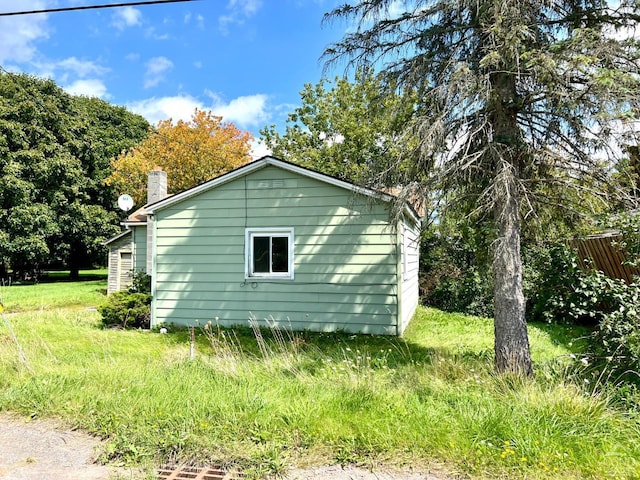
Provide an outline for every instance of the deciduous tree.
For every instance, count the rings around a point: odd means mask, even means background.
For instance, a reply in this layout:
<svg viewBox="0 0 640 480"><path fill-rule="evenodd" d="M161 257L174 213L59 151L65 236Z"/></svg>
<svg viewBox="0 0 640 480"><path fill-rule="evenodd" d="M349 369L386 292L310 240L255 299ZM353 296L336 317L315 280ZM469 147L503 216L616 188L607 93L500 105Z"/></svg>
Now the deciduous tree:
<svg viewBox="0 0 640 480"><path fill-rule="evenodd" d="M103 261L105 250L99 243L118 231L112 196L98 186L104 177L110 154L124 148L128 149L147 134L148 123L141 117L97 99L87 99L68 95L52 81L24 75L0 73L0 240L0 264L18 270L36 270L51 263L65 264L70 268L72 277L76 277L80 267Z"/></svg>
<svg viewBox="0 0 640 480"><path fill-rule="evenodd" d="M404 94L389 87L382 76L375 76L371 70L358 70L352 81L345 77L336 77L333 81L323 80L314 85L308 83L300 93L301 105L288 115L285 132L281 135L273 124L260 132L264 142L276 156L348 181L359 182L380 170L380 165L387 163L389 158L401 159L408 146L406 141L401 141L405 128L405 123L411 118L413 103L402 98Z"/></svg>
<svg viewBox="0 0 640 480"><path fill-rule="evenodd" d="M147 173L156 166L162 167L167 173L169 193L175 193L187 189L218 176L249 161L251 134L240 129L207 111L196 110L189 122L179 120L175 125L171 119L159 122L157 129L151 132L148 138L135 147L120 155L112 161L112 174L104 181L113 187L120 193L129 193L138 205L144 204L146 197Z"/></svg>
<svg viewBox="0 0 640 480"><path fill-rule="evenodd" d="M632 34L640 16L636 2L629 0L613 4L605 0L490 0L458 1L418 0L403 2L388 0L365 0L347 4L328 14L327 18L354 21L343 39L325 51L329 61L347 59L354 64L379 67L401 87L418 89L421 101L410 127L421 138L408 179L428 175L435 191L446 192L449 200L459 195L474 199L478 209L491 213L496 233L493 250L495 347L496 370L530 376L532 368L525 317L520 246L522 223L535 213L537 204L558 205L555 193L559 187L576 189L578 198L581 189L603 193L616 143L623 134L635 133L624 128L625 122L637 120L640 81L638 41Z"/></svg>

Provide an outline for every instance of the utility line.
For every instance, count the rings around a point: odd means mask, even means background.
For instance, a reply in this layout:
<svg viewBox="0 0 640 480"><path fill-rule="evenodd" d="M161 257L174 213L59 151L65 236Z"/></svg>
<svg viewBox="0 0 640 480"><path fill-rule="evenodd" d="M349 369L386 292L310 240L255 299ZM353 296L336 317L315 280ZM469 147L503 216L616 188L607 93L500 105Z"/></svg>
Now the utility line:
<svg viewBox="0 0 640 480"><path fill-rule="evenodd" d="M0 12L0 17L5 16L27 15L31 14L50 13L81 10L95 9L112 8L117 7L136 6L157 4L172 3L186 2L199 1L197 0L145 0L143 1L138 1L121 3L92 5L67 7L27 11L7 12Z"/></svg>

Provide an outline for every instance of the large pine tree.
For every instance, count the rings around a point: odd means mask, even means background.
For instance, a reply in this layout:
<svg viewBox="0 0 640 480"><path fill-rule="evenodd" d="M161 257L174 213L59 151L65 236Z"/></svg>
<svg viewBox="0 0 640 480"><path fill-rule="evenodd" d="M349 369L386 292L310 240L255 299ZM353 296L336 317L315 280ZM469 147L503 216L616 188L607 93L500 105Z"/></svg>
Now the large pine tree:
<svg viewBox="0 0 640 480"><path fill-rule="evenodd" d="M521 224L540 202L553 205L555 189L575 188L577 200L581 189L605 193L602 182L607 180L607 169L619 143L635 143L632 123L638 117L639 67L640 56L634 30L640 15L634 0L623 0L618 4L604 0L418 0L403 2L392 0L363 0L339 7L327 15L328 20L346 19L352 23L343 39L326 50L329 63L346 59L357 66L375 66L393 78L395 84L421 92L414 120L408 127L421 138L409 179L431 177L435 189L446 192L449 199L457 197L450 192L474 196L477 206L491 215L497 232L493 247L495 347L495 369L530 376L532 369L525 318L520 245Z"/></svg>

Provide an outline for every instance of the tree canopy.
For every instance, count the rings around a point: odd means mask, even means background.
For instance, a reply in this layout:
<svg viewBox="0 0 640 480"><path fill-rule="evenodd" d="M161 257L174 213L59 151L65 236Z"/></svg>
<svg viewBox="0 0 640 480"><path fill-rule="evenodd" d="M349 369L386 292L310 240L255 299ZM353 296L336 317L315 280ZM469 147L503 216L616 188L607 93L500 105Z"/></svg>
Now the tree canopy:
<svg viewBox="0 0 640 480"><path fill-rule="evenodd" d="M410 171L390 164L386 171L405 171L407 183L417 177L429 179L434 192L445 192L447 202L467 199L492 218L496 236L492 246L494 285L495 356L497 370L529 375L532 371L524 310L520 240L522 226L541 204L566 208L565 200L583 201L583 192L604 194L612 191L605 183L612 181L608 167L619 143L637 144L632 126L638 115L638 93L640 85L638 41L632 34L640 15L636 2L625 0L610 6L606 0L552 1L527 0L463 1L416 0L400 4L391 0L365 0L344 5L327 15L328 20L346 19L354 22L345 37L325 51L329 62L345 59L358 66L377 67L399 87L417 90L420 100L409 128L420 138ZM565 195L568 188L576 194Z"/></svg>
<svg viewBox="0 0 640 480"><path fill-rule="evenodd" d="M391 158L398 159L406 158L403 153L408 147L407 142L399 139L404 135L405 123L411 118L413 105L400 92L389 87L382 76L375 76L371 70L358 70L352 82L346 77L336 77L333 81L322 80L316 84L306 84L300 93L301 105L288 115L285 132L281 135L273 124L260 132L264 142L276 156L345 180L357 183L367 179Z"/></svg>
<svg viewBox="0 0 640 480"><path fill-rule="evenodd" d="M126 193L132 196L137 205L143 205L146 200L147 173L156 166L161 166L167 173L168 193L177 193L209 180L250 161L250 144L252 137L250 133L240 130L231 123L223 122L221 117L215 116L210 112L196 109L190 121L179 120L175 125L171 119L159 122L157 129L151 132L148 138L136 146L114 158L111 163L112 173L104 182L108 185L113 186L119 194Z"/></svg>
<svg viewBox="0 0 640 480"><path fill-rule="evenodd" d="M69 96L52 81L24 75L0 73L0 240L0 271L9 266L16 271L37 270L45 265L57 264L66 265L76 275L80 266L100 261L105 251L100 243L119 230L112 195L101 186L112 152L130 148L147 135L149 125L143 118L100 100Z"/></svg>

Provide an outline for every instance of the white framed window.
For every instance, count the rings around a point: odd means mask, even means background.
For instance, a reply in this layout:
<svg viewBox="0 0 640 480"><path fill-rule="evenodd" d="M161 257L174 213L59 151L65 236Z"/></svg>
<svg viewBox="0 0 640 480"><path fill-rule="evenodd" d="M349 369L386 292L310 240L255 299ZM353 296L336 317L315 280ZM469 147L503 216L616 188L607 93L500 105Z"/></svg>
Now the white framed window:
<svg viewBox="0 0 640 480"><path fill-rule="evenodd" d="M294 228L247 228L245 232L245 278L294 279Z"/></svg>

